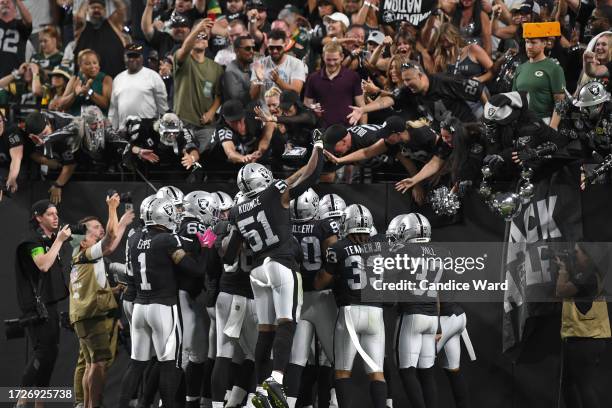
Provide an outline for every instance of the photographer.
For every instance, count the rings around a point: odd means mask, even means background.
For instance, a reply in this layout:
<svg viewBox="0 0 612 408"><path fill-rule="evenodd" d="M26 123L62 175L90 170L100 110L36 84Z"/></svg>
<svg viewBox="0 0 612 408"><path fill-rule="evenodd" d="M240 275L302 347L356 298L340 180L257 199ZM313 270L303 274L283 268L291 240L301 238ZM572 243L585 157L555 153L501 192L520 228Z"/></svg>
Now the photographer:
<svg viewBox="0 0 612 408"><path fill-rule="evenodd" d="M573 253L568 256L556 256L555 261L559 268L556 286L556 295L563 299L561 333L563 353L562 389L566 407L580 406L593 408L602 406L595 391L594 382L597 374L596 369L599 358L605 348L606 342L611 336L611 332L607 304L602 294L602 288L609 262L607 245L602 243L577 243Z"/></svg>
<svg viewBox="0 0 612 408"><path fill-rule="evenodd" d="M16 276L18 300L22 315L18 327L8 326L7 337L19 337L21 333L9 333L8 330L25 328L29 342L34 349L23 375L21 385L42 387L48 386L58 353L59 335L59 316L56 304L68 296L68 290L65 283L64 274L69 269L70 246L66 241L71 237L71 231L69 225L59 229L59 220L57 208L47 200L41 200L32 205L32 234L18 245L16 252Z"/></svg>
<svg viewBox="0 0 612 408"><path fill-rule="evenodd" d="M117 212L121 197L114 193L107 201L109 217L105 231L100 221L94 217L87 217L79 222L86 228L84 239L80 243L78 251L73 258L73 265L70 277L70 320L79 339L81 351L84 355L86 366L84 374L85 406L90 407L99 406L104 386L106 363L113 358L111 340L117 320L114 315L118 307L113 292L122 288L111 288L108 281L104 257L110 255L117 247L127 226L133 221L134 213L129 209L118 222Z"/></svg>

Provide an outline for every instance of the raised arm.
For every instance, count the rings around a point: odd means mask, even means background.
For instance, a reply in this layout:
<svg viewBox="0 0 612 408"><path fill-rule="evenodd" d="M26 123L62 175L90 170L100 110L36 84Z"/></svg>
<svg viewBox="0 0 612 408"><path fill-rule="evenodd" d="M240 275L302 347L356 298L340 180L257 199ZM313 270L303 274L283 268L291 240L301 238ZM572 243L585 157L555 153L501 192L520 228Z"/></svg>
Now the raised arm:
<svg viewBox="0 0 612 408"><path fill-rule="evenodd" d="M176 63L181 64L186 60L194 46L198 35L203 32L208 33L214 22L207 18L200 21L197 26L194 27L184 41L182 45L176 53Z"/></svg>
<svg viewBox="0 0 612 408"><path fill-rule="evenodd" d="M109 16L109 21L116 29L121 30L123 29L123 25L125 21L127 12L127 8L125 3L121 0L113 0L113 4L115 8L114 12Z"/></svg>
<svg viewBox="0 0 612 408"><path fill-rule="evenodd" d="M153 11L156 0L148 0L141 19L141 28L147 41L151 41L153 37L154 33L153 16Z"/></svg>
<svg viewBox="0 0 612 408"><path fill-rule="evenodd" d="M28 27L32 27L32 17L28 9L23 2L23 0L15 0L16 5L19 11L22 18L23 23Z"/></svg>

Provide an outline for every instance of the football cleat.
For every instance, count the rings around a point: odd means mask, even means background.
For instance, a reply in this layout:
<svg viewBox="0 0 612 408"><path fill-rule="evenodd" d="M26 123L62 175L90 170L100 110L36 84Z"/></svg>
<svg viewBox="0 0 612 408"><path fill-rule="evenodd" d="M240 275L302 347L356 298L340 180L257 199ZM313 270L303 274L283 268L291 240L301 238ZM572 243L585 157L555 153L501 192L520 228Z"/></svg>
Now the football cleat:
<svg viewBox="0 0 612 408"><path fill-rule="evenodd" d="M272 404L274 408L289 408L289 407L284 389L282 385L272 378L269 378L263 382L262 386L266 390L268 394L268 398Z"/></svg>
<svg viewBox="0 0 612 408"><path fill-rule="evenodd" d="M269 397L259 392L256 392L254 397L251 400L252 405L256 408L273 408L273 407L269 399Z"/></svg>

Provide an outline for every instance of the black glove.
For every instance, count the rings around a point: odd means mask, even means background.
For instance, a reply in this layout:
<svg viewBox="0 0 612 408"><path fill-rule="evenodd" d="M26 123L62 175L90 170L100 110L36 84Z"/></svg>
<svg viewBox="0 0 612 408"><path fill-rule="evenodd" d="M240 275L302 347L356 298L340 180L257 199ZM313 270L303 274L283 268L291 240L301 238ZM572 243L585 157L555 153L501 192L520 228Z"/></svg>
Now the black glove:
<svg viewBox="0 0 612 408"><path fill-rule="evenodd" d="M495 171L497 169L502 166L505 161L504 160L501 155L495 154L491 154L493 155L488 155L483 159L483 163L491 168L491 170Z"/></svg>
<svg viewBox="0 0 612 408"><path fill-rule="evenodd" d="M525 148L517 152L518 153L518 157L521 162L527 162L532 160L538 157L537 151L536 150L529 147L525 147Z"/></svg>

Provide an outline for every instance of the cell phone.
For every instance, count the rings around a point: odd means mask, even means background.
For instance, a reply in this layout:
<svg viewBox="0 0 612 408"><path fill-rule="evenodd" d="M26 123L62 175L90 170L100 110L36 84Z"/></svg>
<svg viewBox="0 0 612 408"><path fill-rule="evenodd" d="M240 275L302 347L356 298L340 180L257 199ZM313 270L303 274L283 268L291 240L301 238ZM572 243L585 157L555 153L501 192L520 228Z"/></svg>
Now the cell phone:
<svg viewBox="0 0 612 408"><path fill-rule="evenodd" d="M125 209L126 213L128 211L132 211L133 209L133 203L125 203Z"/></svg>

